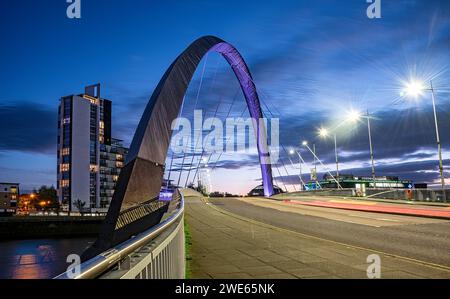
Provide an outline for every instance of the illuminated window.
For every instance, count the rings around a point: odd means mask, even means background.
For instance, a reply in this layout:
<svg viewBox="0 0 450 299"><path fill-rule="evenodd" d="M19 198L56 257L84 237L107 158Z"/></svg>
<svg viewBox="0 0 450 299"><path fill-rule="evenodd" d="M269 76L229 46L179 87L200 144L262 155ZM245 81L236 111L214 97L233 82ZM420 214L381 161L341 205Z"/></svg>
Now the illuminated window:
<svg viewBox="0 0 450 299"><path fill-rule="evenodd" d="M99 142L102 143L104 142L104 137L103 136L99 136Z"/></svg>
<svg viewBox="0 0 450 299"><path fill-rule="evenodd" d="M60 164L60 171L63 172L69 171L70 167L70 165L68 164Z"/></svg>
<svg viewBox="0 0 450 299"><path fill-rule="evenodd" d="M64 118L62 122L64 124L70 124L70 118Z"/></svg>
<svg viewBox="0 0 450 299"><path fill-rule="evenodd" d="M124 157L120 154L117 154L116 157L117 160L122 160L123 158Z"/></svg>
<svg viewBox="0 0 450 299"><path fill-rule="evenodd" d="M116 182L117 182L118 178L118 176L116 175L113 176L113 181Z"/></svg>
<svg viewBox="0 0 450 299"><path fill-rule="evenodd" d="M63 187L69 187L69 180L61 180L60 182L60 186Z"/></svg>
<svg viewBox="0 0 450 299"><path fill-rule="evenodd" d="M92 172L93 173L98 171L98 169L97 165L95 165L91 164L90 167L90 172Z"/></svg>
<svg viewBox="0 0 450 299"><path fill-rule="evenodd" d="M123 167L123 162L117 161L116 163L116 167L121 168Z"/></svg>
<svg viewBox="0 0 450 299"><path fill-rule="evenodd" d="M63 148L61 152L61 155L64 156L71 154L70 153L70 148Z"/></svg>
<svg viewBox="0 0 450 299"><path fill-rule="evenodd" d="M105 122L101 121L99 123L99 128L104 129L104 123Z"/></svg>
<svg viewBox="0 0 450 299"><path fill-rule="evenodd" d="M98 105L99 101L98 103L98 99L95 98L88 95L84 95L83 98L90 101L92 103L90 104Z"/></svg>

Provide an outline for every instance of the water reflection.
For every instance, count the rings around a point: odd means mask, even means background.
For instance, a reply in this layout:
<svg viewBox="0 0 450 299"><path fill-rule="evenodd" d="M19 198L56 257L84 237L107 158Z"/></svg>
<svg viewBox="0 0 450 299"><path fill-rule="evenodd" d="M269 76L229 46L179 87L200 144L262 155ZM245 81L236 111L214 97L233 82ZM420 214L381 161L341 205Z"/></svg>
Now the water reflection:
<svg viewBox="0 0 450 299"><path fill-rule="evenodd" d="M95 240L88 238L80 239L46 239L3 241L0 242L0 279L47 279L52 278L65 271L68 266L66 259L69 254L80 254Z"/></svg>

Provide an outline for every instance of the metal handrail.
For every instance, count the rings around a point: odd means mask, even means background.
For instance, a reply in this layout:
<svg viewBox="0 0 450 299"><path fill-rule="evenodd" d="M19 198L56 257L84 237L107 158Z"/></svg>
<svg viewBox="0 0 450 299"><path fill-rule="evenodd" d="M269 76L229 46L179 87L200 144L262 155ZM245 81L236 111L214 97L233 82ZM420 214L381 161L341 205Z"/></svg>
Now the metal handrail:
<svg viewBox="0 0 450 299"><path fill-rule="evenodd" d="M167 219L153 227L118 245L81 264L80 267L80 272L78 276L73 277L71 271L66 271L53 279L91 279L96 278L103 273L131 254L151 241L162 233L183 216L184 210L184 195L179 191L181 197L179 206L176 212L171 215Z"/></svg>

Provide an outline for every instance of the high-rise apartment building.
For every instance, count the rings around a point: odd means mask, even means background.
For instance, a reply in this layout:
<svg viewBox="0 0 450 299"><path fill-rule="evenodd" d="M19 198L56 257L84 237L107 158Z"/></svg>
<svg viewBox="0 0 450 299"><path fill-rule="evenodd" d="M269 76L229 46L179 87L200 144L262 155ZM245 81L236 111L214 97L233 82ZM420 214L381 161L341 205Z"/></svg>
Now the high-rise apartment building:
<svg viewBox="0 0 450 299"><path fill-rule="evenodd" d="M98 209L107 207L112 196L114 186L109 180L110 178L114 184L116 177L110 177L102 171L102 163L114 167L114 173L119 173L124 163L114 163L115 168L108 160L113 157L107 153L114 148L114 151L121 152L120 156L115 156L123 161L127 149L117 149L122 146L111 138L111 126L112 105L111 101L101 98L100 84L86 86L84 94L61 97L58 112L58 139L57 162L57 186L59 199L65 211L94 211ZM101 196L107 193L111 196Z"/></svg>
<svg viewBox="0 0 450 299"><path fill-rule="evenodd" d="M125 158L128 152L128 149L124 148L121 140L116 139L112 138L110 144L104 143L100 145L100 208L107 208L111 200L114 192L114 188L119 176L121 168L123 168L125 162Z"/></svg>

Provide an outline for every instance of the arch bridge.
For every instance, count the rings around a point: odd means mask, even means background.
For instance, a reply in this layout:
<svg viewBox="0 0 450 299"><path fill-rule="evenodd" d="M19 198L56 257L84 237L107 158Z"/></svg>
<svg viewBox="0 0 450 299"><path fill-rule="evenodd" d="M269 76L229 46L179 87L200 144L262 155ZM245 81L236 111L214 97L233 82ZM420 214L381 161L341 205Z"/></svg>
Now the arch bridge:
<svg viewBox="0 0 450 299"><path fill-rule="evenodd" d="M123 257L139 249L149 241L170 227L176 227L175 233L178 239L172 250L181 250L184 259L184 246L179 246L180 238L184 238L183 228L180 222L183 215L183 197L177 190L170 204L158 200L163 181L164 167L172 133L171 124L179 115L188 86L202 58L209 52L218 52L228 62L238 80L245 99L250 116L254 119L254 126L265 197L274 193L270 155L264 123L259 121L263 116L257 91L249 69L240 53L230 44L214 36L205 36L195 41L177 57L167 70L154 91L145 109L135 133L125 165L120 174L108 213L95 243L82 256L83 261L81 274L77 278L85 278L98 276L100 270L104 271L112 265L119 263L123 265ZM110 259L118 259L113 264ZM66 272L61 278L68 277Z"/></svg>

